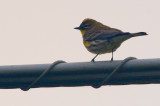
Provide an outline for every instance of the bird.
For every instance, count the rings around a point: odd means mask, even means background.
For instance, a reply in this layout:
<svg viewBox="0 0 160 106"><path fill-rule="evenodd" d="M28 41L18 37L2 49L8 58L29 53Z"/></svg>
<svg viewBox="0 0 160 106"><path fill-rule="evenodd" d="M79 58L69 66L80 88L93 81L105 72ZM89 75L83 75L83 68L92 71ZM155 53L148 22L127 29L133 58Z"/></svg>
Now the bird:
<svg viewBox="0 0 160 106"><path fill-rule="evenodd" d="M112 53L112 56L111 61L113 61L113 52L115 52L120 46L123 42L133 37L148 35L146 34L148 33L144 32L131 33L129 32L124 32L118 29L110 27L106 25L102 24L102 23L90 18L85 18L82 22L79 27L75 27L74 29L76 29L80 30L81 34L82 34L83 42L84 45L88 51L94 54L96 54L92 60L91 61L91 62L95 62L95 59L98 55L108 53Z"/></svg>

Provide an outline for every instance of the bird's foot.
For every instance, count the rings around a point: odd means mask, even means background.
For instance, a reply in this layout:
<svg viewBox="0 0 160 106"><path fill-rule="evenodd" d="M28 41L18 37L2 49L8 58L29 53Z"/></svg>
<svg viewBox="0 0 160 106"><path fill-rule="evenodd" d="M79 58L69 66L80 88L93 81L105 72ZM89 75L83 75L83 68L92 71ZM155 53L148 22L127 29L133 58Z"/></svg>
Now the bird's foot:
<svg viewBox="0 0 160 106"><path fill-rule="evenodd" d="M113 56L111 59L111 62L113 62Z"/></svg>
<svg viewBox="0 0 160 106"><path fill-rule="evenodd" d="M94 58L90 61L94 63L95 62Z"/></svg>

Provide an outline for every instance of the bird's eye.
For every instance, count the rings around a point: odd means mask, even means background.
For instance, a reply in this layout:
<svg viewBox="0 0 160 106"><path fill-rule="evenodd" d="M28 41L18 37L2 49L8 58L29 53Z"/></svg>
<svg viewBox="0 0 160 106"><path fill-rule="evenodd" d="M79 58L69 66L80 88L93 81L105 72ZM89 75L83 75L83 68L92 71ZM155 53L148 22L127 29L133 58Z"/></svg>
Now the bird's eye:
<svg viewBox="0 0 160 106"><path fill-rule="evenodd" d="M88 26L86 23L83 27L86 29Z"/></svg>

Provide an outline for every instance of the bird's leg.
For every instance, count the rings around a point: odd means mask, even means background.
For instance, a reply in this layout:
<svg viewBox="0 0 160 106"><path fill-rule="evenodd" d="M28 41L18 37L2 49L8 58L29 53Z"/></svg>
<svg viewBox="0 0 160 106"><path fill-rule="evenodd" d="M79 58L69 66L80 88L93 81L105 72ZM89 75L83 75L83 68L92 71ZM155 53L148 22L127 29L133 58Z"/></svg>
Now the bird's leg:
<svg viewBox="0 0 160 106"><path fill-rule="evenodd" d="M91 61L91 62L95 62L95 58L101 53L96 54L96 55Z"/></svg>
<svg viewBox="0 0 160 106"><path fill-rule="evenodd" d="M98 53L97 53L95 57L91 60L91 62L95 62L95 58L101 53L105 50L103 49Z"/></svg>
<svg viewBox="0 0 160 106"><path fill-rule="evenodd" d="M113 60L113 48L112 50L112 54L111 63Z"/></svg>

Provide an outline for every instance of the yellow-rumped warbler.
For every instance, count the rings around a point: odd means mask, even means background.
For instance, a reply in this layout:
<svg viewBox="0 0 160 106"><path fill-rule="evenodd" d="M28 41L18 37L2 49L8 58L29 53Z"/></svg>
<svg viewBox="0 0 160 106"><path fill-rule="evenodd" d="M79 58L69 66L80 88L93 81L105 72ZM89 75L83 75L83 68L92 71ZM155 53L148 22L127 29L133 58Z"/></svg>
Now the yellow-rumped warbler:
<svg viewBox="0 0 160 106"><path fill-rule="evenodd" d="M111 61L113 61L113 53L119 46L120 48L121 43L130 38L138 36L147 35L147 33L143 32L134 33L124 32L120 30L113 28L110 27L102 24L103 23L97 22L98 21L91 19L87 18L83 20L83 21L80 25L80 26L75 28L75 29L79 29L81 31L83 39L83 43L87 50L92 53L97 54L91 61L94 62L94 60L99 54L110 53L112 52L112 56Z"/></svg>

